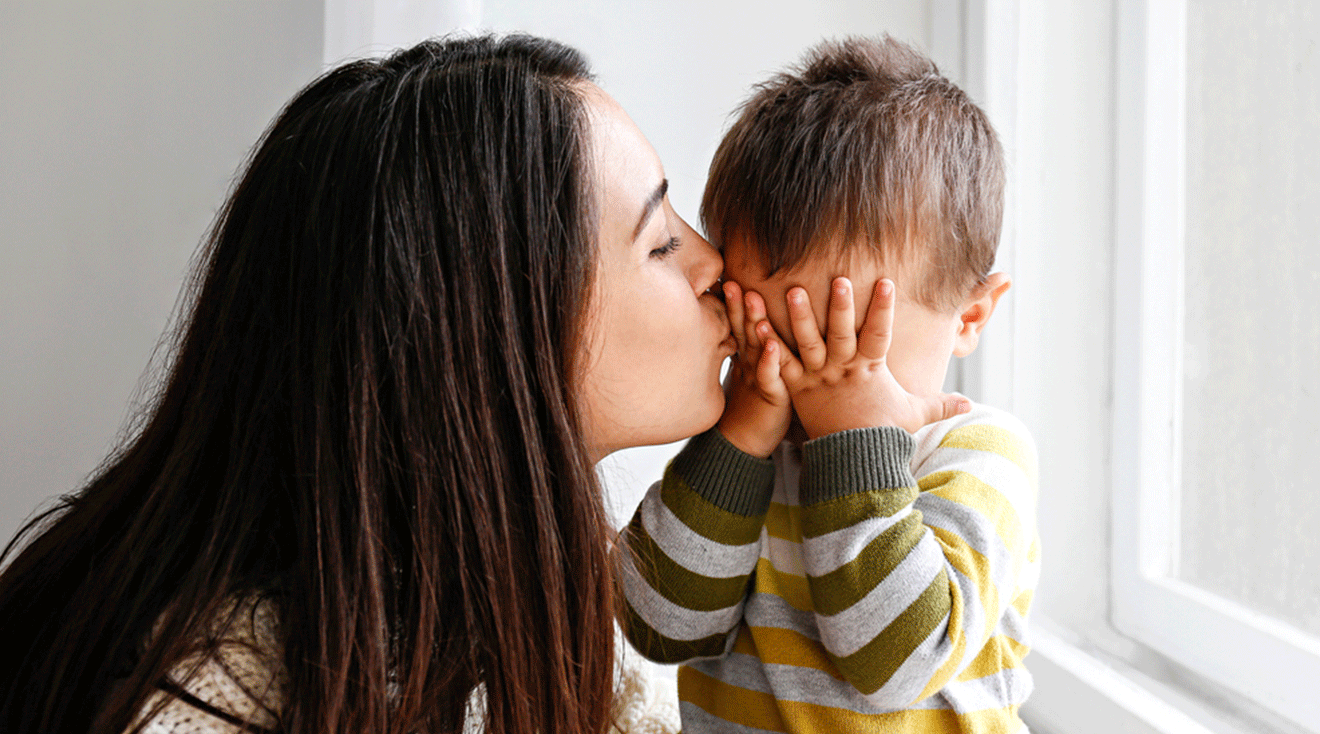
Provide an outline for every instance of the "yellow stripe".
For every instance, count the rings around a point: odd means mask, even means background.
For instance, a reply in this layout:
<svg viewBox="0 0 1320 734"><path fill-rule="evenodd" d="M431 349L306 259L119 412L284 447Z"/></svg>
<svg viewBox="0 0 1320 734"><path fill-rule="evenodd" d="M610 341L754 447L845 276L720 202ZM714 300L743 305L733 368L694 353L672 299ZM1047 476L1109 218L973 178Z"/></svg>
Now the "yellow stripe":
<svg viewBox="0 0 1320 734"><path fill-rule="evenodd" d="M960 681L969 681L997 674L1006 669L1022 667L1021 662L1029 650L1027 646L1003 635L995 635L987 643L968 667L956 679Z"/></svg>
<svg viewBox="0 0 1320 734"><path fill-rule="evenodd" d="M1024 541L1021 522L1013 505L999 490L967 472L950 470L935 472L924 476L918 481L921 490L966 507L994 523L996 533L1011 553L1019 553Z"/></svg>
<svg viewBox="0 0 1320 734"><path fill-rule="evenodd" d="M765 558L758 559L755 581L755 592L772 594L781 598L792 607L805 612L812 612L813 608L807 578L782 572L777 569Z"/></svg>
<svg viewBox="0 0 1320 734"><path fill-rule="evenodd" d="M813 669L824 672L841 681L846 680L833 664L820 643L795 631L770 627L752 627L742 626L732 652L757 658L765 665L782 665Z"/></svg>
<svg viewBox="0 0 1320 734"><path fill-rule="evenodd" d="M678 672L678 684L681 700L697 706L720 719L744 726L774 732L784 732L788 731L776 705L776 700L770 695L737 687L701 673L688 666L682 666Z"/></svg>
<svg viewBox="0 0 1320 734"><path fill-rule="evenodd" d="M1034 590L1024 590L1013 601L1011 605L1023 618L1027 617L1029 613L1030 607L1034 598Z"/></svg>
<svg viewBox="0 0 1320 734"><path fill-rule="evenodd" d="M999 600L999 591L993 580L988 559L966 543L959 535L945 529L932 527L931 530L943 548L943 555L953 567L970 580L980 592L980 601L985 617L985 629L976 632L976 642L987 637L998 622ZM951 586L956 587L956 580L950 579Z"/></svg>
<svg viewBox="0 0 1320 734"><path fill-rule="evenodd" d="M800 523L800 508L778 503L772 503L765 519L765 528L769 536L799 544L803 543Z"/></svg>
<svg viewBox="0 0 1320 734"><path fill-rule="evenodd" d="M916 709L880 714L867 714L810 703L775 699L770 695L733 686L683 666L678 673L681 700L733 724L774 732L830 733L834 732L892 734L899 732L962 732L978 734L1015 734L1021 727L1017 706L980 711L960 716L948 709Z"/></svg>
<svg viewBox="0 0 1320 734"><path fill-rule="evenodd" d="M967 449L994 453L1018 465L1034 483L1036 479L1036 467L1027 445L1016 433L1000 427L986 424L976 424L953 429L941 440L940 447Z"/></svg>

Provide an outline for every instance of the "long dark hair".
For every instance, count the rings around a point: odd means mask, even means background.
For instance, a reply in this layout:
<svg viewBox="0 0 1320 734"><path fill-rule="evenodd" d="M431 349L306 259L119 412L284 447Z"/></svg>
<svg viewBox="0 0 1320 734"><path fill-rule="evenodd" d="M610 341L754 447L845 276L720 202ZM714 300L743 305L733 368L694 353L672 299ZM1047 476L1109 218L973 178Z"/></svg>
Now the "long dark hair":
<svg viewBox="0 0 1320 734"><path fill-rule="evenodd" d="M583 82L589 73L579 53L556 43L521 35L427 42L380 60L354 61L325 74L293 98L260 141L208 238L169 374L138 432L90 483L26 526L3 552L9 563L0 578L0 732L121 732L172 667L217 636L206 631L235 599L267 597L276 607L289 690L278 728L289 733L458 731L471 690L484 689L486 728L492 732L595 732L608 725L613 671L613 597L607 521L574 400L578 350L596 257Z"/></svg>

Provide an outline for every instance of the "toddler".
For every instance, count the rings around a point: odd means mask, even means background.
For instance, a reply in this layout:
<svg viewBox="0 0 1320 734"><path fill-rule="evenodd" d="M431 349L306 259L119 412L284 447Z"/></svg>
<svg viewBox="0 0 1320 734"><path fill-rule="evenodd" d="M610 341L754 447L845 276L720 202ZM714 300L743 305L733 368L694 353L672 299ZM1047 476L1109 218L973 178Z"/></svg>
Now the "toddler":
<svg viewBox="0 0 1320 734"><path fill-rule="evenodd" d="M715 154L701 212L711 240L725 252L725 298L739 351L726 384L726 409L717 427L691 440L648 493L626 532L624 630L639 651L659 662L678 663L682 721L686 732L1016 732L1025 730L1017 712L1033 685L1022 661L1027 653L1026 621L1038 572L1038 540L1035 525L1036 459L1030 435L1012 415L941 391L950 355L970 355L1010 280L991 270L999 235L1004 174L1001 149L986 116L922 54L891 39L853 39L816 46L801 65L757 87Z"/></svg>

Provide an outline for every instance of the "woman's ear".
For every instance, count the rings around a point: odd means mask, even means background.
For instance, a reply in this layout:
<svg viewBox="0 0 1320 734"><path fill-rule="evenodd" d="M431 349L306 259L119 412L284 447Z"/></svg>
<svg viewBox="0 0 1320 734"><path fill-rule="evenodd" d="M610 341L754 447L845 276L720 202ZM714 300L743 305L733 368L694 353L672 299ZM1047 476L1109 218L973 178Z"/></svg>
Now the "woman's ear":
<svg viewBox="0 0 1320 734"><path fill-rule="evenodd" d="M988 322L1000 298L1012 285L1011 277L1002 272L990 273L972 292L959 308L959 321L954 350L954 356L964 357L972 353L978 345L980 332Z"/></svg>

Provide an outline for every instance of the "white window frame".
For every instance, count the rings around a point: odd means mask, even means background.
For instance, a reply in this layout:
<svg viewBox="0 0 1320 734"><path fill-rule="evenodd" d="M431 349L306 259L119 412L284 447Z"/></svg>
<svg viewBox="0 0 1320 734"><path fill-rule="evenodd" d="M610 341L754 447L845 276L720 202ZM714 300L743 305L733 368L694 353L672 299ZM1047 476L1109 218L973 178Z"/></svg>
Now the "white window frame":
<svg viewBox="0 0 1320 734"><path fill-rule="evenodd" d="M1320 640L1276 619L1177 579L1180 513L1184 319L1185 124L1187 6L1185 0L1125 0L1119 4L1118 27L1115 320L1112 546L1113 623L1120 631L1186 667L1308 728L1320 721L1320 699L1314 692L1320 677Z"/></svg>

